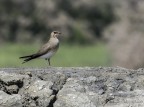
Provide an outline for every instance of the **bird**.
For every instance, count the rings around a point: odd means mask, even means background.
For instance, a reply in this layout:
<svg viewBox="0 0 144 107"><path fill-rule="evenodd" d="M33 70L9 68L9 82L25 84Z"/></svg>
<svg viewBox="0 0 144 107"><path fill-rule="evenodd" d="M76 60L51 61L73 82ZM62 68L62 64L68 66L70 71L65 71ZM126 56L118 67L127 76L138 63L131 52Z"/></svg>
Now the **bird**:
<svg viewBox="0 0 144 107"><path fill-rule="evenodd" d="M50 60L51 57L56 53L59 48L59 41L58 37L60 36L61 32L57 31L53 31L52 33L51 31L50 37L47 43L42 46L37 53L36 53L29 55L20 57L18 58L23 59L25 60L21 63L23 64L31 60L38 58L45 58L43 59L48 60L49 66L51 65Z"/></svg>

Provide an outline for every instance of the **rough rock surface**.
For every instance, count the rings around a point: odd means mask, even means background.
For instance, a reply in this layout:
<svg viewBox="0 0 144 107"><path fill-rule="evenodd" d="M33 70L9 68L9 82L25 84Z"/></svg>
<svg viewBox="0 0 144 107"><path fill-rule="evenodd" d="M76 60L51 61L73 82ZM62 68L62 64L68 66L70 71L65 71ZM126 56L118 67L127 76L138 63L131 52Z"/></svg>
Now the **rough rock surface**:
<svg viewBox="0 0 144 107"><path fill-rule="evenodd" d="M21 96L17 94L9 95L6 93L2 91L0 91L0 107L22 107L22 100Z"/></svg>
<svg viewBox="0 0 144 107"><path fill-rule="evenodd" d="M129 70L124 68L116 67L118 68L114 68L106 67L108 68L100 67L96 68L92 67L76 68L56 68L50 67L48 68L39 69L33 68L16 68L0 69L0 107L113 107L143 107L144 103L143 98L144 100L144 69L133 70Z"/></svg>

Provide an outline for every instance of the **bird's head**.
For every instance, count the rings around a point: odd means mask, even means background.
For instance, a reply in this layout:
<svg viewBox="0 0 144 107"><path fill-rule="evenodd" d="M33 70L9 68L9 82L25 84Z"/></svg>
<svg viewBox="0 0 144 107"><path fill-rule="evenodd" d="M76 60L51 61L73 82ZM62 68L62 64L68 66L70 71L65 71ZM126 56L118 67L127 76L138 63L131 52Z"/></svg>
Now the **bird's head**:
<svg viewBox="0 0 144 107"><path fill-rule="evenodd" d="M56 38L58 38L60 36L61 32L57 31L54 31L51 33L51 37Z"/></svg>

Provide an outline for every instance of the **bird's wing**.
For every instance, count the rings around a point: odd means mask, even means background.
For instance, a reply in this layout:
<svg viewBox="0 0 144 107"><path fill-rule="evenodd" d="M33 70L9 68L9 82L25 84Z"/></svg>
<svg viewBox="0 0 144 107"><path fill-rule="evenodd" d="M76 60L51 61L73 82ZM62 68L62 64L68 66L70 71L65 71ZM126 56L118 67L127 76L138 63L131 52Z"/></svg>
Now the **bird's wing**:
<svg viewBox="0 0 144 107"><path fill-rule="evenodd" d="M43 45L40 49L36 54L40 55L40 56L45 54L51 50L51 48L50 44L46 43L48 44Z"/></svg>
<svg viewBox="0 0 144 107"><path fill-rule="evenodd" d="M27 56L19 57L21 58L25 58L23 63L25 63L31 60L39 57L43 55L49 51L50 49L51 51L50 45L48 44L46 44L42 46L39 51L35 54L34 54Z"/></svg>
<svg viewBox="0 0 144 107"><path fill-rule="evenodd" d="M51 43L51 42L46 43L48 44L43 45L40 49L36 54L40 55L40 56L45 54L52 50L52 51L56 51L54 50L57 49L59 45L59 44L56 45Z"/></svg>

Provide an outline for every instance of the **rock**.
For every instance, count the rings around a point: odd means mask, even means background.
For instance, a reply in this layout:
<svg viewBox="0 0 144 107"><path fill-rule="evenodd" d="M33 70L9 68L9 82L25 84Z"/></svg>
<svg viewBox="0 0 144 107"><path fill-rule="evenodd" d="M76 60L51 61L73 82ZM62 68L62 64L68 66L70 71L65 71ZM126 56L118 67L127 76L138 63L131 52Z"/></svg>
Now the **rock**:
<svg viewBox="0 0 144 107"><path fill-rule="evenodd" d="M52 99L55 97L53 95L52 97L53 91L54 90L49 89L52 87L53 83L49 81L36 80L35 82L31 84L31 85L28 89L27 91L29 95L32 99L36 99L37 101L37 105L40 107L47 107Z"/></svg>
<svg viewBox="0 0 144 107"><path fill-rule="evenodd" d="M127 106L134 107L142 107L144 104L143 98L144 98L143 94L144 92L143 90L134 90L136 91L128 92L122 92L124 91L113 94L114 98L113 99L108 101L105 106L106 107L112 107L110 106L117 107L129 107Z"/></svg>
<svg viewBox="0 0 144 107"><path fill-rule="evenodd" d="M9 85L11 86L6 86L6 89L7 93L12 94L18 94L18 91L19 89L17 85Z"/></svg>
<svg viewBox="0 0 144 107"><path fill-rule="evenodd" d="M103 67L97 67L99 68L92 67L88 67L80 68L82 67L72 68L64 68L60 67L58 68L48 67L50 68L41 69L23 68L25 69L18 68L0 69L0 107L104 107L129 107L127 106L136 107L143 107L144 103L143 98L144 100L144 83L143 85L144 77L144 69L132 70L127 69L118 67L117 68ZM16 81L22 81L23 84L20 88Z"/></svg>
<svg viewBox="0 0 144 107"><path fill-rule="evenodd" d="M137 88L133 85L138 84L140 84L135 82L137 81L143 81L143 79L139 75L140 80L133 77L134 78L129 77L133 72L130 73L130 72L125 69L121 68L122 69L106 69L108 70L101 68L98 71L100 70L101 72L83 72L79 78L79 76L74 78L68 78L65 85L63 87L58 93L56 102L54 103L54 107L62 107L60 106L67 107L98 107L96 106L105 107L109 107L113 106L116 107L120 107L133 106L133 105L142 107L144 101L141 100L141 98L143 99L142 90L140 89L137 90ZM136 97L140 95L140 99ZM142 84L141 84L142 86L144 85ZM134 90L135 87L136 90Z"/></svg>
<svg viewBox="0 0 144 107"><path fill-rule="evenodd" d="M57 100L54 105L54 107L96 107L90 99L87 93L85 93L85 88L79 84L78 85L78 80L77 80L73 78L69 78L66 83L63 87L62 90L60 90L57 96Z"/></svg>
<svg viewBox="0 0 144 107"><path fill-rule="evenodd" d="M23 84L24 85L27 83L26 80L24 84L24 79L28 80L29 78L29 76L28 75L24 75L12 73L9 73L1 71L2 73L0 75L0 81L1 85L0 83L0 89L5 92L9 94L17 94L19 91L22 86L23 88Z"/></svg>
<svg viewBox="0 0 144 107"><path fill-rule="evenodd" d="M8 85L12 85L17 84L15 85L21 86L23 83L23 79L28 76L12 73L8 73L4 72L0 74L0 82L1 80L4 84Z"/></svg>
<svg viewBox="0 0 144 107"><path fill-rule="evenodd" d="M2 91L0 91L0 107L22 107L22 100L21 96L17 94L9 95Z"/></svg>
<svg viewBox="0 0 144 107"><path fill-rule="evenodd" d="M56 92L60 90L61 90L61 89L65 83L67 78L67 76L66 75L59 72L57 72L55 76L53 78L53 80L52 78L54 85L53 83L52 89L56 91Z"/></svg>

